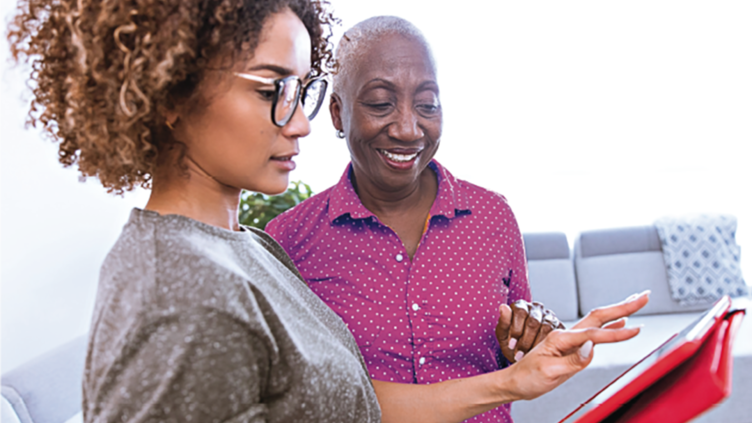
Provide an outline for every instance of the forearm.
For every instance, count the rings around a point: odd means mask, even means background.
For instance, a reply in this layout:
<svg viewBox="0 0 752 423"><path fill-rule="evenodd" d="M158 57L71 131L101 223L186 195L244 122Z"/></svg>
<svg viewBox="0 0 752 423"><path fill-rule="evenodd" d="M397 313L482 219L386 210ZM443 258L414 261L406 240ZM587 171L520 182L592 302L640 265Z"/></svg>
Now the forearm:
<svg viewBox="0 0 752 423"><path fill-rule="evenodd" d="M394 383L373 380L374 386L382 412L382 423L409 421L419 423L449 423L460 422L494 408L517 399L512 392L509 368L499 371L467 378L446 381L427 385Z"/></svg>

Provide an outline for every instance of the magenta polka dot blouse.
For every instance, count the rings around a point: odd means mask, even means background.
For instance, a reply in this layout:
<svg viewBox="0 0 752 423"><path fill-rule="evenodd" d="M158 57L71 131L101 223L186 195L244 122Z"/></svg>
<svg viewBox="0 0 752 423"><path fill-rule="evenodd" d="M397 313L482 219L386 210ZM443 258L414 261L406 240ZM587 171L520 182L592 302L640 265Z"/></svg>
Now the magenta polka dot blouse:
<svg viewBox="0 0 752 423"><path fill-rule="evenodd" d="M397 234L363 206L350 182L350 165L337 184L284 213L268 224L266 231L277 240L291 257L312 290L340 316L354 336L373 379L396 382L426 384L487 373L506 366L495 336L499 304L531 299L523 242L515 217L503 196L455 178L435 160L430 163L438 178L438 193L430 212L428 225L412 261ZM508 404L467 420L474 422L511 422Z"/></svg>

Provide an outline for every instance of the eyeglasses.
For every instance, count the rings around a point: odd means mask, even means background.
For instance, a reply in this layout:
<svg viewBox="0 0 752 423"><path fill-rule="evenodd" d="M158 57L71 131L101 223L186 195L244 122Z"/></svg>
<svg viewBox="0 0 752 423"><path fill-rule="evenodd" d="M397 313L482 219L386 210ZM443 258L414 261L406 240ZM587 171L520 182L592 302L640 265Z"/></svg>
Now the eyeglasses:
<svg viewBox="0 0 752 423"><path fill-rule="evenodd" d="M278 79L266 78L250 74L237 72L233 74L241 78L266 84L275 86L272 102L271 115L272 121L276 126L281 127L285 126L293 116L299 101L302 103L304 113L308 120L312 120L316 115L321 107L328 84L327 80L322 77L313 78L303 85L303 81L299 77L294 75Z"/></svg>

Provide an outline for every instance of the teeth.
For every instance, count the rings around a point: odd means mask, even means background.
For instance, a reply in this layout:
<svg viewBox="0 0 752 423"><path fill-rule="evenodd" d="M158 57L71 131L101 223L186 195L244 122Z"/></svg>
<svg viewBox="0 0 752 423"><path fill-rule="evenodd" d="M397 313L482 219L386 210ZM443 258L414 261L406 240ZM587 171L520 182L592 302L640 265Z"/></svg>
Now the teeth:
<svg viewBox="0 0 752 423"><path fill-rule="evenodd" d="M391 153L385 150L378 150L380 153L384 155L391 160L395 161L396 162L408 162L414 159L418 154L418 153L411 154L409 155L401 154L397 154Z"/></svg>

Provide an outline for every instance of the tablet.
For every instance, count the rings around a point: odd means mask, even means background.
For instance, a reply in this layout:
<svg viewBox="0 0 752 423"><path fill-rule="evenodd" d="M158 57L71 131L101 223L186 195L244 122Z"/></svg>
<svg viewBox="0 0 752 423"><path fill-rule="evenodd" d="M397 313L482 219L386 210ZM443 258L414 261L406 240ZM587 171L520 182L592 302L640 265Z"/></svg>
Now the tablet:
<svg viewBox="0 0 752 423"><path fill-rule="evenodd" d="M636 396L695 354L714 328L722 322L731 308L731 300L728 296L724 296L696 320L637 363L599 392L563 419L559 423L597 423L605 419Z"/></svg>

